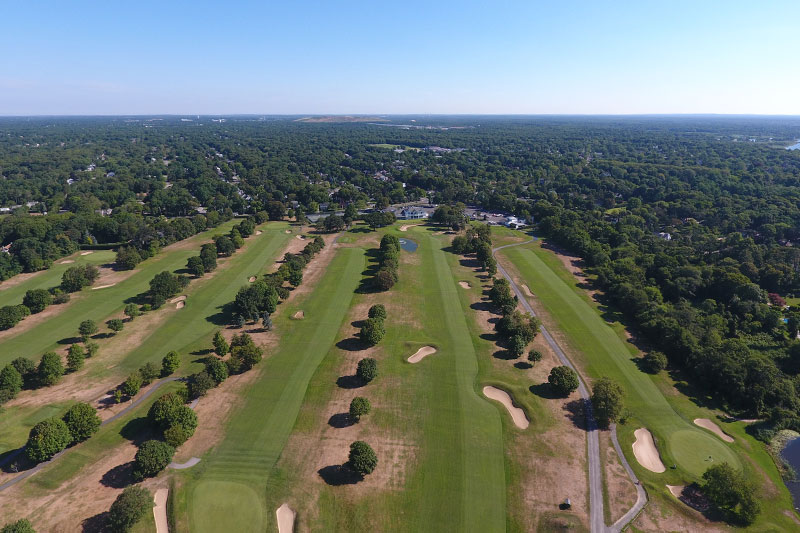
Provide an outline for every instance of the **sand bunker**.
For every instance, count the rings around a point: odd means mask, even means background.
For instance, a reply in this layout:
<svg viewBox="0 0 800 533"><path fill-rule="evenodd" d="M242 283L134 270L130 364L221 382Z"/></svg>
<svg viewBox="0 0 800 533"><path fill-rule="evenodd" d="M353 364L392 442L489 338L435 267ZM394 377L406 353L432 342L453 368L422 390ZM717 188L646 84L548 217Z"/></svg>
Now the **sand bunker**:
<svg viewBox="0 0 800 533"><path fill-rule="evenodd" d="M286 230L285 231L286 234L290 234L291 232L292 231L288 229Z"/></svg>
<svg viewBox="0 0 800 533"><path fill-rule="evenodd" d="M646 428L639 428L634 433L636 440L632 446L634 455L639 463L645 468L653 472L660 473L664 472L665 468L661 460L653 439L652 435Z"/></svg>
<svg viewBox="0 0 800 533"><path fill-rule="evenodd" d="M681 495L685 487L686 486L683 486L666 485L666 486L669 490L671 494L677 498L680 498Z"/></svg>
<svg viewBox="0 0 800 533"><path fill-rule="evenodd" d="M169 300L169 303L175 303L179 302L184 301L187 299L186 295L182 295Z"/></svg>
<svg viewBox="0 0 800 533"><path fill-rule="evenodd" d="M304 317L304 312L301 310L293 314L291 318L296 320L303 319Z"/></svg>
<svg viewBox="0 0 800 533"><path fill-rule="evenodd" d="M404 232L406 232L409 227L409 225L402 225L399 229L399 231Z"/></svg>
<svg viewBox="0 0 800 533"><path fill-rule="evenodd" d="M295 511L290 508L286 502L276 510L276 513L279 533L292 533L294 522L296 515Z"/></svg>
<svg viewBox="0 0 800 533"><path fill-rule="evenodd" d="M523 290L524 291L526 296L531 297L535 296L532 293L529 288L526 284L522 284Z"/></svg>
<svg viewBox="0 0 800 533"><path fill-rule="evenodd" d="M529 421L524 411L520 408L513 405L513 401L510 395L506 392L500 389L490 386L485 386L483 389L483 394L487 397L503 404L509 412L515 425L521 429L525 429L529 426Z"/></svg>
<svg viewBox="0 0 800 533"><path fill-rule="evenodd" d="M734 439L730 436L723 432L721 428L714 422L709 419L703 418L696 418L693 422L697 425L714 433L723 440L730 443L734 442Z"/></svg>
<svg viewBox="0 0 800 533"><path fill-rule="evenodd" d="M470 289L471 287L471 286L468 282L464 281L460 281L458 282L461 287L465 289Z"/></svg>
<svg viewBox="0 0 800 533"><path fill-rule="evenodd" d="M75 262L74 260L68 259L69 260L64 260L59 262L59 264L70 264Z"/></svg>
<svg viewBox="0 0 800 533"><path fill-rule="evenodd" d="M176 303L176 307L177 309L181 309L185 307L185 301L181 301Z"/></svg>
<svg viewBox="0 0 800 533"><path fill-rule="evenodd" d="M199 463L201 459L196 457L192 457L184 463L180 463L172 462L168 465L168 468L181 470L182 469L186 469L194 466Z"/></svg>
<svg viewBox="0 0 800 533"><path fill-rule="evenodd" d="M255 282L256 281L256 277L254 276L252 276L247 280L251 283Z"/></svg>
<svg viewBox="0 0 800 533"><path fill-rule="evenodd" d="M420 349L407 359L409 363L416 363L420 361L427 356L432 354L437 351L435 347L429 346L425 346L420 348Z"/></svg>
<svg viewBox="0 0 800 533"><path fill-rule="evenodd" d="M305 237L302 235L297 235L296 238L300 240L305 240Z"/></svg>
<svg viewBox="0 0 800 533"><path fill-rule="evenodd" d="M81 256L85 256L93 253L93 251L85 251L80 254Z"/></svg>
<svg viewBox="0 0 800 533"><path fill-rule="evenodd" d="M168 489L164 488L156 490L154 498L155 504L153 511L155 519L157 533L169 533L169 530L167 516L167 505Z"/></svg>
<svg viewBox="0 0 800 533"><path fill-rule="evenodd" d="M262 234L262 231L261 230L257 230L255 233L256 237L257 236Z"/></svg>
<svg viewBox="0 0 800 533"><path fill-rule="evenodd" d="M110 284L102 285L95 287L93 287L92 290L104 289L105 288L111 287L115 285L115 283Z"/></svg>

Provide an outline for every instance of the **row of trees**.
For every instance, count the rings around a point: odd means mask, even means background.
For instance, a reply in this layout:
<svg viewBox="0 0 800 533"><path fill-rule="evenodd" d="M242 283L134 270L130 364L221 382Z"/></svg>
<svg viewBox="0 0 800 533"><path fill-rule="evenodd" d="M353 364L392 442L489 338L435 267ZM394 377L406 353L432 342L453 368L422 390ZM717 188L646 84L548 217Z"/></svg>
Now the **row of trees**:
<svg viewBox="0 0 800 533"><path fill-rule="evenodd" d="M400 246L399 240L395 235L386 234L381 238L378 254L378 268L374 276L373 281L376 288L381 291L389 290L399 280L398 270L399 266Z"/></svg>
<svg viewBox="0 0 800 533"><path fill-rule="evenodd" d="M458 235L453 238L451 245L451 250L455 253L461 255L474 254L482 269L486 271L492 277L496 275L497 271L497 264L492 252L491 229L488 224L474 223L468 225L466 230L465 235Z"/></svg>
<svg viewBox="0 0 800 533"><path fill-rule="evenodd" d="M32 461L37 463L48 460L68 446L84 441L96 433L102 423L93 406L86 403L75 403L61 418L55 417L46 419L34 425L30 432L25 448L26 455Z"/></svg>

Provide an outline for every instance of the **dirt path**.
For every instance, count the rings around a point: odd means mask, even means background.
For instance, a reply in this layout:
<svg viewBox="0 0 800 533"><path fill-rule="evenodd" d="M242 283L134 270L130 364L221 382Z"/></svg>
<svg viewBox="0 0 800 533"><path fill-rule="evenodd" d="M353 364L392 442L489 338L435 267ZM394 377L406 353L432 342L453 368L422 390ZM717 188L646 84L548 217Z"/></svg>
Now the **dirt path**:
<svg viewBox="0 0 800 533"><path fill-rule="evenodd" d="M295 511L290 508L287 503L283 503L276 511L276 515L278 524L278 529L279 533L292 533L294 527L294 523L296 515Z"/></svg>
<svg viewBox="0 0 800 533"><path fill-rule="evenodd" d="M164 488L160 488L155 493L154 499L155 505L153 509L157 533L169 533L169 529L167 515L167 507L168 489Z"/></svg>
<svg viewBox="0 0 800 533"><path fill-rule="evenodd" d="M435 347L429 346L424 346L419 349L411 356L407 359L409 363L413 364L418 362L425 358L425 357L434 353L437 351Z"/></svg>
<svg viewBox="0 0 800 533"><path fill-rule="evenodd" d="M733 443L735 439L723 432L721 428L714 422L709 419L705 418L699 418L692 420L695 424L714 433L725 442Z"/></svg>
<svg viewBox="0 0 800 533"><path fill-rule="evenodd" d="M199 463L202 459L195 457L191 457L187 462L181 463L171 462L168 466L168 468L178 470L187 469L192 467Z"/></svg>
<svg viewBox="0 0 800 533"><path fill-rule="evenodd" d="M490 386L485 386L483 389L483 393L486 397L499 402L506 408L511 416L514 423L519 429L526 429L529 425L529 421L525 413L521 408L514 406L511 396L506 392L500 389Z"/></svg>
<svg viewBox="0 0 800 533"><path fill-rule="evenodd" d="M636 439L632 446L634 455L641 466L653 472L661 473L666 470L664 466L654 442L652 435L646 428L639 428L633 433Z"/></svg>

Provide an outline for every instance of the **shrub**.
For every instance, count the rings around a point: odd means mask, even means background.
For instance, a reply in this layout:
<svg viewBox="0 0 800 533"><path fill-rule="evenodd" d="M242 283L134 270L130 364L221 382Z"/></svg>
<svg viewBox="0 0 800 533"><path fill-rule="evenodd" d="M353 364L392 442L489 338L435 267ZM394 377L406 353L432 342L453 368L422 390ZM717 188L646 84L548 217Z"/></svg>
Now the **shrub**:
<svg viewBox="0 0 800 533"><path fill-rule="evenodd" d="M5 306L0 309L0 330L4 330L12 328L31 312L24 305L14 305L12 306Z"/></svg>
<svg viewBox="0 0 800 533"><path fill-rule="evenodd" d="M511 357L516 359L520 357L524 351L527 345L527 343L524 337L520 335L514 335L508 342L508 351Z"/></svg>
<svg viewBox="0 0 800 533"><path fill-rule="evenodd" d="M180 364L180 357L178 353L174 351L169 351L162 360L162 368L161 372L162 376L168 376L175 372L179 368Z"/></svg>
<svg viewBox="0 0 800 533"><path fill-rule="evenodd" d="M187 270L193 275L197 277L202 277L205 273L205 269L202 257L198 256L193 256L188 259L187 264Z"/></svg>
<svg viewBox="0 0 800 533"><path fill-rule="evenodd" d="M578 388L578 377L574 370L566 366L558 366L551 369L548 379L549 383L557 393L563 396L567 396L572 392Z"/></svg>
<svg viewBox="0 0 800 533"><path fill-rule="evenodd" d="M185 428L179 425L168 427L164 432L164 439L167 444L175 448L179 447L189 439L191 435Z"/></svg>
<svg viewBox="0 0 800 533"><path fill-rule="evenodd" d="M125 533L128 531L151 510L154 504L152 494L146 489L140 486L129 486L120 494L112 504L110 508L108 520L112 531L121 533Z"/></svg>
<svg viewBox="0 0 800 533"><path fill-rule="evenodd" d="M377 456L372 448L365 441L355 441L350 445L349 460L348 464L353 470L362 476L372 473L377 466L378 460Z"/></svg>
<svg viewBox="0 0 800 533"><path fill-rule="evenodd" d="M206 359L205 364L205 372L218 384L222 383L228 376L228 367L223 361L215 357L211 356Z"/></svg>
<svg viewBox="0 0 800 533"><path fill-rule="evenodd" d="M37 368L37 377L38 381L41 386L51 386L58 382L63 375L65 371L61 358L59 355L53 352L47 352L42 357Z"/></svg>
<svg viewBox="0 0 800 533"><path fill-rule="evenodd" d="M666 355L658 351L652 351L647 353L642 360L643 369L649 373L656 374L665 369L667 365L667 359Z"/></svg>
<svg viewBox="0 0 800 533"><path fill-rule="evenodd" d="M611 423L617 421L622 413L624 392L619 384L604 376L594 383L593 390L591 397L594 413L601 427L606 427Z"/></svg>
<svg viewBox="0 0 800 533"><path fill-rule="evenodd" d="M543 355L540 351L536 350L531 350L528 355L528 361L532 364L534 364L541 361L543 357Z"/></svg>
<svg viewBox="0 0 800 533"><path fill-rule="evenodd" d="M252 343L242 346L233 346L231 358L238 359L241 363L241 371L245 371L250 369L262 360L262 350L254 344Z"/></svg>
<svg viewBox="0 0 800 533"><path fill-rule="evenodd" d="M21 519L14 522L9 523L0 529L0 533L35 533L34 529L30 522L26 519Z"/></svg>
<svg viewBox="0 0 800 533"><path fill-rule="evenodd" d="M172 460L175 450L173 447L166 443L158 440L148 440L143 443L138 450L135 456L133 474L135 479L140 480L149 477L153 477L163 470Z"/></svg>
<svg viewBox="0 0 800 533"><path fill-rule="evenodd" d="M13 364L8 364L0 370L0 391L4 391L5 402L12 399L20 392L24 383L22 376Z"/></svg>
<svg viewBox="0 0 800 533"><path fill-rule="evenodd" d="M92 406L87 403L77 403L68 410L63 417L63 420L69 430L73 444L87 439L97 432L101 424L101 420L96 411Z"/></svg>
<svg viewBox="0 0 800 533"><path fill-rule="evenodd" d="M711 504L722 512L729 521L743 525L749 525L754 522L761 510L760 505L756 497L756 485L743 474L724 462L710 466L702 476L704 481L700 489Z"/></svg>
<svg viewBox="0 0 800 533"><path fill-rule="evenodd" d="M25 450L28 457L31 461L40 462L48 460L54 455L66 448L72 442L72 437L68 428L64 421L58 418L51 418L42 421L33 426L30 432L28 440L26 444Z"/></svg>
<svg viewBox="0 0 800 533"><path fill-rule="evenodd" d="M385 329L383 320L379 318L368 318L364 323L360 331L360 336L361 340L369 345L373 346L379 343L385 334Z"/></svg>
<svg viewBox="0 0 800 533"><path fill-rule="evenodd" d="M385 291L391 289L397 281L397 274L387 269L382 268L376 273L374 280L375 285L378 290Z"/></svg>
<svg viewBox="0 0 800 533"><path fill-rule="evenodd" d="M173 421L175 411L183 405L184 401L179 395L172 393L167 393L158 398L151 406L148 412L148 419L153 423L159 426L163 429L169 427Z"/></svg>
<svg viewBox="0 0 800 533"><path fill-rule="evenodd" d="M139 373L142 379L144 385L150 384L154 380L159 377L161 370L156 364L152 362L148 362L139 369Z"/></svg>
<svg viewBox="0 0 800 533"><path fill-rule="evenodd" d="M71 300L70 294L65 292L59 288L52 289L53 299L52 304L65 304Z"/></svg>
<svg viewBox="0 0 800 533"><path fill-rule="evenodd" d="M111 319L107 321L107 325L109 329L117 333L123 330L124 326L124 322L118 318L114 318L116 319Z"/></svg>
<svg viewBox="0 0 800 533"><path fill-rule="evenodd" d="M213 341L214 349L215 353L221 357L225 355L230 351L230 347L223 336L220 331L217 331L214 336Z"/></svg>
<svg viewBox="0 0 800 533"><path fill-rule="evenodd" d="M88 358L92 357L97 354L98 350L99 350L99 346L97 343L93 342L85 342L84 345L86 349L86 357Z"/></svg>
<svg viewBox="0 0 800 533"><path fill-rule="evenodd" d="M207 372L203 371L202 372L195 374L190 378L189 389L190 397L194 399L202 397L210 390L216 386L216 382Z"/></svg>
<svg viewBox="0 0 800 533"><path fill-rule="evenodd" d="M368 383L378 376L377 361L372 358L364 358L359 361L357 367L357 376L363 381Z"/></svg>
<svg viewBox="0 0 800 533"><path fill-rule="evenodd" d="M85 287L91 285L96 280L99 275L99 270L94 265L78 265L69 268L64 272L60 286L62 290L68 293L79 291Z"/></svg>
<svg viewBox="0 0 800 533"><path fill-rule="evenodd" d="M136 304L130 303L125 306L124 310L124 314L131 319L133 319L140 315L140 312Z"/></svg>
<svg viewBox="0 0 800 533"><path fill-rule="evenodd" d="M383 320L387 319L387 313L384 304L375 304L369 308L368 315L369 318L377 318Z"/></svg>
<svg viewBox="0 0 800 533"><path fill-rule="evenodd" d="M121 389L124 394L130 397L135 396L139 391L143 384L143 381L140 372L136 372L131 374L122 385Z"/></svg>
<svg viewBox="0 0 800 533"><path fill-rule="evenodd" d="M119 269L124 270L133 270L143 259L135 247L125 247L123 246L118 249L115 262Z"/></svg>
<svg viewBox="0 0 800 533"><path fill-rule="evenodd" d="M52 295L46 289L34 289L27 291L23 299L23 304L29 309L31 313L39 313L52 303Z"/></svg>
<svg viewBox="0 0 800 533"><path fill-rule="evenodd" d="M35 380L37 369L35 364L32 360L22 357L14 359L10 364L19 372L23 379L23 386L31 386Z"/></svg>
<svg viewBox="0 0 800 533"><path fill-rule="evenodd" d="M368 399L363 397L355 397L351 402L349 408L349 415L352 420L356 422L360 421L361 417L367 414L371 411L371 405Z"/></svg>
<svg viewBox="0 0 800 533"><path fill-rule="evenodd" d="M69 349L67 357L67 370L71 372L75 372L81 369L84 365L85 355L84 349L78 344L72 344Z"/></svg>

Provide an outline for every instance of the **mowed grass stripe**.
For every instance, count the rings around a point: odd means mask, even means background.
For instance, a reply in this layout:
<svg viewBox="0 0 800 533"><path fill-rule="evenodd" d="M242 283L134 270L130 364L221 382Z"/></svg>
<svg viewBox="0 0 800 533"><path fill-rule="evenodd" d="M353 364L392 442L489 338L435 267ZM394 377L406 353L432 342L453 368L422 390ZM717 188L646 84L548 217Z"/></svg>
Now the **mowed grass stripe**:
<svg viewBox="0 0 800 533"><path fill-rule="evenodd" d="M221 480L234 481L262 491L266 488L269 474L283 450L296 419L309 382L316 369L333 344L349 307L365 264L364 251L359 248L343 248L338 250L323 278L312 294L300 305L307 317L301 321L291 321L284 316L278 318L275 325L284 333L279 350L262 363L261 378L245 392L245 404L234 415L226 428L226 437L218 447L206 457L195 479L187 484L191 531L225 531L230 526L242 526L231 517L250 513L236 511L246 500L236 498L237 491L225 490L208 490L222 486L215 482ZM204 511L215 502L224 504L227 513L210 515ZM249 531L264 530L264 523L247 524Z"/></svg>
<svg viewBox="0 0 800 533"><path fill-rule="evenodd" d="M248 277L262 272L274 263L278 254L290 236L284 233L287 224L279 223L270 223L260 235L248 238L246 247L240 250L226 261L229 262L207 281L199 280L192 282L204 284L199 290L192 291L183 309L172 314L135 349L125 359L119 366L126 371L131 371L150 361L158 363L168 351L175 350L186 358L186 353L196 348L203 348L199 345L216 330L221 327L213 322L220 322L213 316L220 314L224 305L232 301L240 287L248 283Z"/></svg>
<svg viewBox="0 0 800 533"><path fill-rule="evenodd" d="M693 476L698 477L710 464L703 461L710 455L717 461L727 461L737 467L742 467L739 458L729 447L678 415L649 376L638 369L624 343L588 302L566 283L528 246L507 248L500 252L515 264L537 298L555 321L572 346L584 354L588 373L593 377L607 376L619 381L627 391L626 404L658 439L665 464L675 462ZM680 442L671 442L670 437L680 430ZM691 442L691 446L686 447L686 442Z"/></svg>
<svg viewBox="0 0 800 533"><path fill-rule="evenodd" d="M199 254L200 245L211 240L212 235L226 233L239 221L233 220L190 238L190 247L178 250L165 250L153 258L143 262L134 274L114 286L98 290L84 289L79 300L73 303L63 312L35 327L17 335L10 337L0 344L0 368L17 357L26 357L36 360L45 352L58 346L58 341L76 337L78 326L82 320L91 319L100 324L110 315L121 310L124 306L124 301L148 290L150 280L161 271L173 271L184 268L189 257Z"/></svg>
<svg viewBox="0 0 800 533"><path fill-rule="evenodd" d="M425 285L430 305L428 313L437 315L434 322L442 325L439 331L442 349L432 360L447 358L453 378L458 401L458 425L451 422L448 426L454 431L449 437L460 441L452 447L444 447L450 458L446 462L452 469L449 481L455 482L454 475L461 479L459 493L452 495L461 499L461 531L502 531L506 529L506 488L502 425L497 409L477 395L475 382L478 372L477 356L465 314L472 311L462 308L455 279L439 240L428 234L428 246L424 261L429 263L436 286ZM440 393L447 394L447 389L443 388Z"/></svg>

